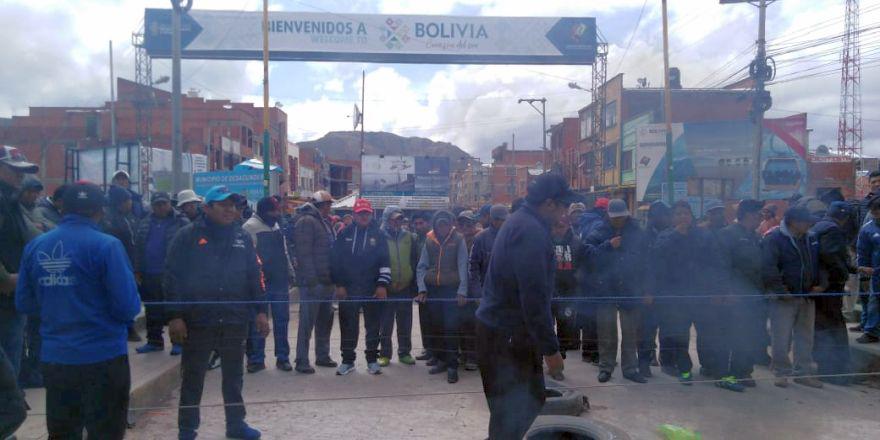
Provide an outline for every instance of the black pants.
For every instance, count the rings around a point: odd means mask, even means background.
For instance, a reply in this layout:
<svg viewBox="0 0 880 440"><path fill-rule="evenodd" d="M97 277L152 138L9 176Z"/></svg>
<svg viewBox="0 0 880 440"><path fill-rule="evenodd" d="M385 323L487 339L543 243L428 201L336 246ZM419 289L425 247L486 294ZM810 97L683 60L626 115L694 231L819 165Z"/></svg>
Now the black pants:
<svg viewBox="0 0 880 440"><path fill-rule="evenodd" d="M581 333L581 343L582 357L585 359L598 359L598 337L596 313L598 303L594 303L584 302L580 308L577 315L578 323Z"/></svg>
<svg viewBox="0 0 880 440"><path fill-rule="evenodd" d="M413 308L411 291L389 293L388 297L393 300L384 304L381 322L380 333L381 355L390 359L393 352L393 346L392 337L394 333L395 325L395 321L397 327L398 357L409 355L412 349L412 340L411 336L412 328L412 314Z"/></svg>
<svg viewBox="0 0 880 440"><path fill-rule="evenodd" d="M248 325L244 323L209 327L190 327L183 348L181 363L182 378L178 416L179 430L184 432L197 430L200 424L200 412L199 407L203 391L205 375L208 368L209 360L212 351L218 351L221 361L222 383L222 393L227 427L233 427L243 423L246 413L242 397L243 379L244 346L248 333Z"/></svg>
<svg viewBox="0 0 880 440"><path fill-rule="evenodd" d="M427 303L418 303L420 335L422 346L425 352L430 355L434 355L430 352L428 339L429 331L429 325L430 321L429 310Z"/></svg>
<svg viewBox="0 0 880 440"><path fill-rule="evenodd" d="M441 287L428 287L428 303L430 320L429 329L430 337L428 341L429 350L441 361L445 363L447 367L454 369L458 367L458 355L460 336L460 317L463 311L455 300L457 296L457 286L445 286ZM433 299L440 299L440 301L430 301Z"/></svg>
<svg viewBox="0 0 880 440"><path fill-rule="evenodd" d="M490 412L489 439L493 440L522 439L543 407L545 400L544 380L540 355L527 334L510 335L488 327L478 320L476 325L477 341L477 358L484 390Z"/></svg>
<svg viewBox="0 0 880 440"><path fill-rule="evenodd" d="M701 306L698 330L698 342L703 348L700 363L715 377L733 376L740 379L750 377L753 371L756 355L760 346L760 333L761 329L760 314L763 301L756 301L750 298L742 298L720 305Z"/></svg>
<svg viewBox="0 0 880 440"><path fill-rule="evenodd" d="M848 335L845 320L841 311L842 305L842 298L838 296L821 296L816 298L815 335L813 354L814 359L817 364L817 373L821 375L838 374L847 374L852 372L851 359ZM831 285L827 291L831 292L843 292L843 285Z"/></svg>
<svg viewBox="0 0 880 440"><path fill-rule="evenodd" d="M163 328L166 323L164 312L165 307L160 304L145 304L145 313L147 333L147 342L157 346L164 346ZM141 298L143 302L161 302L166 301L162 287L162 275L150 275L144 274L142 277L142 282L139 289Z"/></svg>
<svg viewBox="0 0 880 440"><path fill-rule="evenodd" d="M128 358L126 354L108 360L92 364L78 365L67 365L48 363L42 364L43 374L46 390L46 424L50 439L82 439L83 427L87 431L89 439L121 439L125 437L131 380Z"/></svg>
<svg viewBox="0 0 880 440"><path fill-rule="evenodd" d="M476 362L476 318L475 314L478 307L478 303L470 301L459 309L460 329L460 339L459 348L465 360L469 362Z"/></svg>
<svg viewBox="0 0 880 440"><path fill-rule="evenodd" d="M12 435L26 419L26 405L23 392L19 389L15 372L1 345L0 347L0 403L0 435L0 439L4 439Z"/></svg>
<svg viewBox="0 0 880 440"><path fill-rule="evenodd" d="M646 366L650 365L652 361L658 360L663 365L673 365L669 350L660 349L660 356L657 360L657 340L659 327L659 309L656 304L650 304L641 306L641 316L639 330L638 355L638 361L640 365Z"/></svg>
<svg viewBox="0 0 880 440"><path fill-rule="evenodd" d="M730 350L729 344L730 340L725 333L727 322L726 315L730 312L719 304L711 304L707 302L702 302L695 307L694 322L697 333L696 337L697 353L700 365L704 374L714 377L720 377L722 370L726 370L722 365Z"/></svg>
<svg viewBox="0 0 880 440"><path fill-rule="evenodd" d="M693 367L692 361L689 353L690 335L690 328L693 321L691 314L691 306L675 301L664 301L654 309L659 313L659 322L660 356L661 360L668 356L671 365L678 369L679 373L689 373Z"/></svg>
<svg viewBox="0 0 880 440"><path fill-rule="evenodd" d="M553 314L556 320L556 324L557 336L560 347L560 351L563 353L568 350L577 350L580 346L580 339L577 308L575 303L569 302L557 301L552 304ZM573 296L572 292L565 296Z"/></svg>
<svg viewBox="0 0 880 440"><path fill-rule="evenodd" d="M39 314L28 315L25 330L25 334L19 379L24 388L36 388L42 386L42 376L40 370L40 364L41 336L39 332L41 322Z"/></svg>
<svg viewBox="0 0 880 440"><path fill-rule="evenodd" d="M341 341L342 363L353 364L356 358L355 350L359 339L360 323L359 314L363 309L364 325L366 331L365 342L365 358L368 363L377 362L382 310L383 303L373 300L366 299L362 301L345 301L339 303L339 316L341 335Z"/></svg>

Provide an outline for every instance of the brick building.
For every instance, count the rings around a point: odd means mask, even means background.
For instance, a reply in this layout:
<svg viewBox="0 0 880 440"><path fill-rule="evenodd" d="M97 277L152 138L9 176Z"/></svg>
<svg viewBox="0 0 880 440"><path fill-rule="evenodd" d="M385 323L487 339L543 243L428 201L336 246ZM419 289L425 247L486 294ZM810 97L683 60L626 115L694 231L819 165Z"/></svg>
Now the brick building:
<svg viewBox="0 0 880 440"><path fill-rule="evenodd" d="M492 161L489 183L491 187L491 203L511 204L514 199L525 196L527 186L531 179L540 174L547 159L547 154L542 150L519 150L509 149L506 142L492 150Z"/></svg>
<svg viewBox="0 0 880 440"><path fill-rule="evenodd" d="M580 138L579 123L579 118L564 118L562 122L554 125L549 129L550 135L551 170L565 177L571 187L575 187L578 177L578 142Z"/></svg>
<svg viewBox="0 0 880 440"><path fill-rule="evenodd" d="M27 115L0 119L0 143L20 147L28 158L40 165L40 177L49 190L65 181L65 150L111 147L110 102L105 102L99 107L31 107ZM208 100L191 91L182 97L182 151L208 156L208 170L228 170L243 160L262 155L262 108L249 103L234 103L227 100ZM146 93L134 82L118 77L117 82L116 123L117 145L136 144L171 150L171 93L155 88L149 88ZM273 164L287 166L287 116L280 108L270 108L270 153ZM153 115L148 119L142 119L146 124L138 124L138 113ZM287 175L281 187L286 191ZM145 106L149 108L150 112L144 112ZM149 97L145 105L144 95Z"/></svg>
<svg viewBox="0 0 880 440"><path fill-rule="evenodd" d="M453 171L452 175L450 201L453 206L461 206L476 209L487 203L492 202L492 193L490 181L491 168L482 164L479 159L472 159L467 161L467 165L462 169Z"/></svg>

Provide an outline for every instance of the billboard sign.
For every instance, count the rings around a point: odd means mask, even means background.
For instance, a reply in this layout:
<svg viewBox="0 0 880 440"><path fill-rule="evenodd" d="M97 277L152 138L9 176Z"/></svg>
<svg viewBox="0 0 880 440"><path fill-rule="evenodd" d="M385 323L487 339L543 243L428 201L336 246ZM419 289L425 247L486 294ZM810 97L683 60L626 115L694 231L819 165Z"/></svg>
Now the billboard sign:
<svg viewBox="0 0 880 440"><path fill-rule="evenodd" d="M211 187L218 185L225 185L233 192L245 196L250 204L254 204L260 200L263 196L263 171L257 170L242 170L240 171L223 171L195 173L193 178L194 186L194 190L199 196L204 196ZM278 180L277 175L273 173L270 184L270 191L273 195L278 192Z"/></svg>
<svg viewBox="0 0 880 440"><path fill-rule="evenodd" d="M362 159L361 178L361 193L363 197L369 199L380 208L392 204L411 209L439 209L448 207L451 186L450 179L450 163L448 157L364 155Z"/></svg>
<svg viewBox="0 0 880 440"><path fill-rule="evenodd" d="M269 38L270 60L459 64L552 64L581 65L592 64L596 56L597 36L595 17L506 17L351 14L269 11ZM181 17L181 35L182 57L198 59L262 60L262 11L243 11L192 10ZM171 54L171 9L146 9L144 21L146 51L154 58L169 58Z"/></svg>

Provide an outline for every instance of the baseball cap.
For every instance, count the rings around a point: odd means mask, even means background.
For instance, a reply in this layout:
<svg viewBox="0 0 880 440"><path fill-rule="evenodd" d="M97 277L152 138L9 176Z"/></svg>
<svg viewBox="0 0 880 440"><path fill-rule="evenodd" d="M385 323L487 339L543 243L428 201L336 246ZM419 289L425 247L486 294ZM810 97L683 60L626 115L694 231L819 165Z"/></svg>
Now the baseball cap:
<svg viewBox="0 0 880 440"><path fill-rule="evenodd" d="M737 209L737 216L742 217L746 214L753 213L757 213L761 211L764 206L764 202L759 200L751 199L744 199L739 202Z"/></svg>
<svg viewBox="0 0 880 440"><path fill-rule="evenodd" d="M611 199L608 204L607 214L609 218L614 218L628 216L630 215L626 202L621 199Z"/></svg>
<svg viewBox="0 0 880 440"><path fill-rule="evenodd" d="M470 210L464 210L458 214L457 219L460 220L462 219L474 222L478 220L478 217Z"/></svg>
<svg viewBox="0 0 880 440"><path fill-rule="evenodd" d="M131 193L127 190L119 186L111 185L108 189L108 202L109 206L116 207L121 205L127 201L132 199Z"/></svg>
<svg viewBox="0 0 880 440"><path fill-rule="evenodd" d="M179 192L177 196L178 205L183 205L187 203L196 202L200 202L203 200L197 195L196 195L194 191L190 189L186 189Z"/></svg>
<svg viewBox="0 0 880 440"><path fill-rule="evenodd" d="M65 212L76 214L83 214L101 209L105 203L105 196L100 187L93 183L86 181L78 181L70 186L64 193L63 199Z"/></svg>
<svg viewBox="0 0 880 440"><path fill-rule="evenodd" d="M241 198L239 195L230 191L228 187L224 185L218 185L209 189L204 198L205 203L208 204L216 202L221 202L227 199L232 198L236 201Z"/></svg>
<svg viewBox="0 0 880 440"><path fill-rule="evenodd" d="M372 213L374 212L371 204L369 200L360 198L356 200L353 207L353 212L356 213L365 212Z"/></svg>
<svg viewBox="0 0 880 440"><path fill-rule="evenodd" d="M39 167L32 163L28 162L26 158L17 148L5 145L0 148L0 163L2 163L13 168L19 172L29 174L33 174L39 172Z"/></svg>
<svg viewBox="0 0 880 440"><path fill-rule="evenodd" d="M30 190L43 191L44 187L41 181L37 178L31 175L24 177L21 185L23 190Z"/></svg>
<svg viewBox="0 0 880 440"><path fill-rule="evenodd" d="M320 190L313 193L312 195L312 199L315 204L330 202L334 202L334 201L330 193L324 190Z"/></svg>
<svg viewBox="0 0 880 440"><path fill-rule="evenodd" d="M602 209L607 210L609 205L609 199L604 197L597 198L594 204L594 208Z"/></svg>
<svg viewBox="0 0 880 440"><path fill-rule="evenodd" d="M170 197L168 193L166 192L154 192L151 197L151 204L154 204L162 202L169 202L170 204Z"/></svg>
<svg viewBox="0 0 880 440"><path fill-rule="evenodd" d="M848 204L842 201L833 201L829 206L827 212L828 216L836 219L845 218L850 215L850 210Z"/></svg>
<svg viewBox="0 0 880 440"><path fill-rule="evenodd" d="M567 205L578 201L578 195L571 191L567 182L561 175L546 173L540 175L528 185L526 199L529 203L538 204L548 199Z"/></svg>
<svg viewBox="0 0 880 440"><path fill-rule="evenodd" d="M488 204L484 204L479 210L479 216L481 217L485 215L487 215L491 216L491 209L492 205Z"/></svg>
<svg viewBox="0 0 880 440"><path fill-rule="evenodd" d="M789 223L794 222L803 222L812 223L814 220L813 216L810 214L809 210L803 207L792 207L787 210L784 215L784 220Z"/></svg>
<svg viewBox="0 0 880 440"><path fill-rule="evenodd" d="M575 212L582 212L586 211L586 206L582 203L578 202L576 203L572 203L568 209L568 213L571 214Z"/></svg>
<svg viewBox="0 0 880 440"><path fill-rule="evenodd" d="M497 204L490 207L490 218L496 220L505 220L509 213L508 209L505 205Z"/></svg>

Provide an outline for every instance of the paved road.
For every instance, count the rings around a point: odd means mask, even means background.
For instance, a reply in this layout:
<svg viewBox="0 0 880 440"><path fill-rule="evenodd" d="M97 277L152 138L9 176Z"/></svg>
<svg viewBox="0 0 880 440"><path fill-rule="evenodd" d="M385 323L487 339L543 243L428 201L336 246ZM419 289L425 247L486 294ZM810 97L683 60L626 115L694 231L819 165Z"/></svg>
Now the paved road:
<svg viewBox="0 0 880 440"><path fill-rule="evenodd" d="M244 377L246 402L300 401L288 403L252 403L247 406L249 422L263 431L265 439L480 439L485 438L488 415L477 372L462 372L460 383L453 385L446 384L444 375L429 376L425 365L409 366L392 363L380 377L366 374L365 363L360 352L357 372L349 376L336 377L333 369L320 369L312 376L279 372L273 364L265 371ZM566 363L566 383L585 388L593 409L585 416L611 423L625 430L635 439L659 439L655 428L662 423L678 424L700 431L705 439L875 439L880 429L880 390L862 386L844 387L829 386L819 391L792 384L788 389L775 388L769 380L741 394L719 389L707 382L684 387L658 372L647 385L634 384L621 378L618 370L609 384L599 384L596 380L597 369L575 357ZM136 439L167 439L176 436L176 411L171 409L150 410L128 437ZM222 407L203 408L200 438L212 440L225 438ZM203 404L221 403L219 370L208 374ZM333 356L338 360L338 333L334 333ZM757 377L770 378L767 369L759 369ZM177 400L176 392L167 405L173 406ZM406 397L380 397L405 393Z"/></svg>

